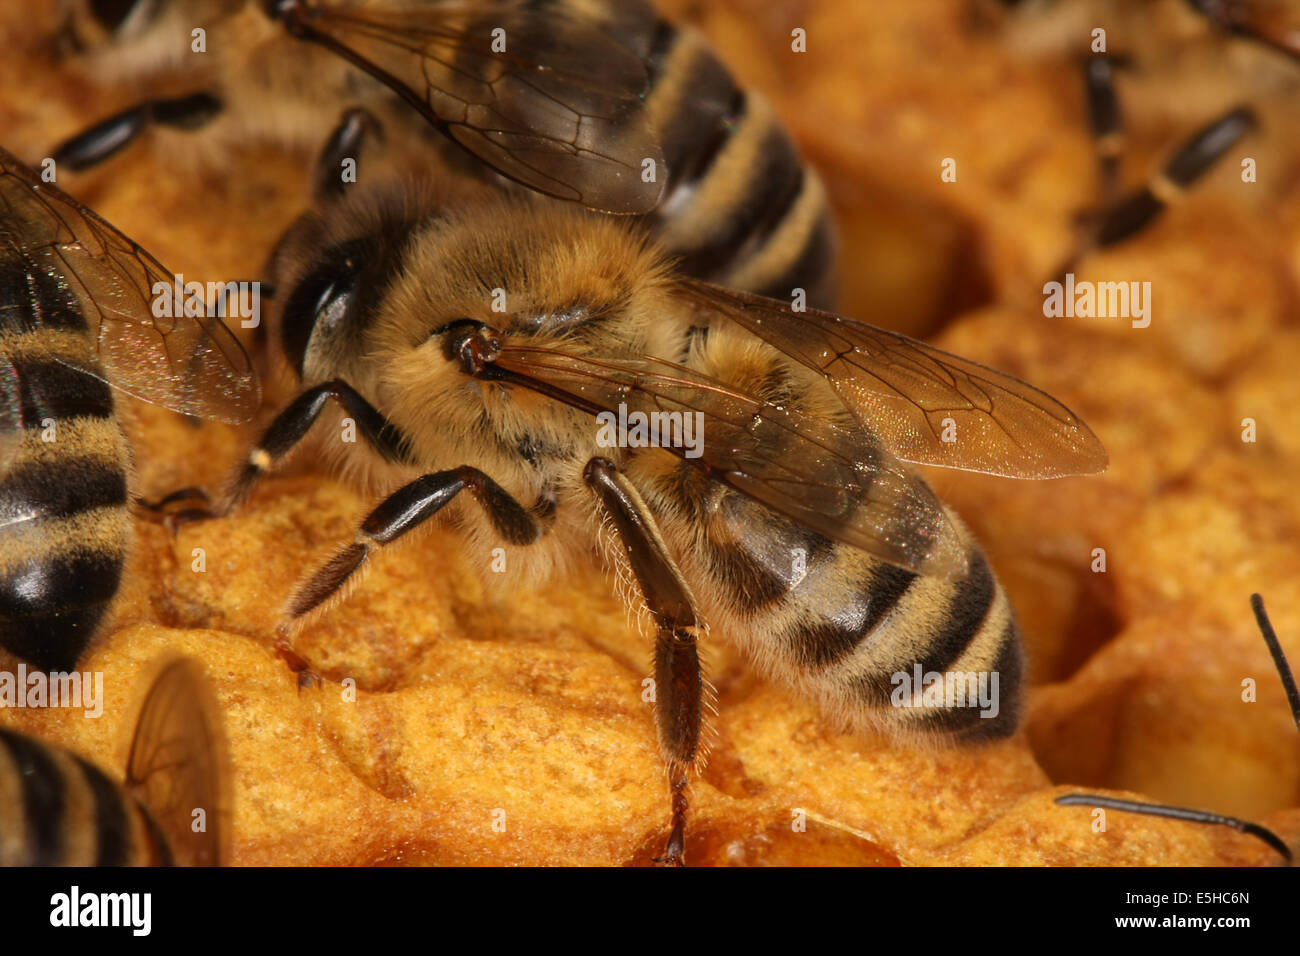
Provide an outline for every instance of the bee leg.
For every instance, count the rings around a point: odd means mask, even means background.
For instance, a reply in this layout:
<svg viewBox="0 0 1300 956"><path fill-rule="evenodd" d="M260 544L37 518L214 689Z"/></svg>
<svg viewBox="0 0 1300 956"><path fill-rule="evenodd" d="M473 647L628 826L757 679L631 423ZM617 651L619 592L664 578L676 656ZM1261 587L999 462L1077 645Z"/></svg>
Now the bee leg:
<svg viewBox="0 0 1300 956"><path fill-rule="evenodd" d="M372 551L390 543L435 515L461 492L468 490L480 504L502 538L510 544L529 545L541 535L544 526L523 505L477 468L463 466L455 469L424 475L397 490L372 511L362 523L354 541L319 568L310 580L298 588L288 607L286 630L337 592L363 565ZM306 663L293 652L287 639L279 645L281 654L291 661Z"/></svg>
<svg viewBox="0 0 1300 956"><path fill-rule="evenodd" d="M316 164L314 195L318 201L324 202L341 198L348 183L355 182L355 173L361 149L367 136L373 135L382 139L382 126L369 110L357 107L344 110L338 124L323 147ZM348 169L345 165L349 160L351 164L352 179L347 178Z"/></svg>
<svg viewBox="0 0 1300 956"><path fill-rule="evenodd" d="M136 139L152 125L162 125L185 130L195 130L209 123L222 109L221 101L211 93L201 92L177 98L147 100L107 118L64 141L52 153L56 165L65 165L75 171L82 171L105 161Z"/></svg>
<svg viewBox="0 0 1300 956"><path fill-rule="evenodd" d="M183 524L223 517L243 502L260 478L297 446L314 424L330 398L337 400L357 425L361 434L374 449L388 461L406 461L405 437L377 410L347 383L337 379L313 387L300 394L268 427L259 444L252 449L245 464L231 483L223 500L214 505L209 505L207 495L198 489L181 489L153 504L140 500L138 505L153 511L163 510L163 522L173 529ZM192 507L172 509L167 506L187 497L193 497L196 490L203 497L202 503Z"/></svg>
<svg viewBox="0 0 1300 956"><path fill-rule="evenodd" d="M308 687L319 689L323 686L322 679L318 673L312 669L308 661L297 653L293 648L291 640L286 629L276 641L275 648L277 654L297 677L299 692Z"/></svg>
<svg viewBox="0 0 1300 956"><path fill-rule="evenodd" d="M1105 247L1127 238L1145 227L1201 177L1235 144L1255 126L1255 118L1249 109L1239 107L1228 112L1195 133L1174 155L1160 172L1142 189L1110 207L1102 216L1096 230L1095 245Z"/></svg>
<svg viewBox="0 0 1300 956"><path fill-rule="evenodd" d="M645 502L628 479L608 460L597 458L588 462L583 478L598 497L615 528L657 628L655 654L656 718L660 748L667 764L672 804L670 833L663 856L655 861L671 866L684 866L688 779L698 754L704 695L703 677L698 654L698 639L704 628L689 588L669 553Z"/></svg>
<svg viewBox="0 0 1300 956"><path fill-rule="evenodd" d="M1086 95L1089 120L1098 160L1101 200L1103 206L1110 206L1117 197L1119 182L1119 160L1125 145L1119 102L1114 85L1115 58L1093 54L1084 61Z"/></svg>
<svg viewBox="0 0 1300 956"><path fill-rule="evenodd" d="M298 445L316 421L329 399L335 399L355 422L363 438L388 462L407 461L405 436L362 396L343 380L336 379L310 388L301 393L268 427L259 444L250 451L247 461L232 483L224 503L209 516L216 517L226 514L244 500L261 477Z"/></svg>
<svg viewBox="0 0 1300 956"><path fill-rule="evenodd" d="M135 497L134 502L136 507L150 514L165 514L170 507L180 502L196 500L206 505L209 501L209 497L203 488L195 486L188 486L177 490L155 501L151 501L142 497Z"/></svg>
<svg viewBox="0 0 1300 956"><path fill-rule="evenodd" d="M215 516L210 507L210 499L204 488L188 485L154 501L137 496L132 499L132 509L137 516L152 522L160 523L174 535L180 525Z"/></svg>
<svg viewBox="0 0 1300 956"><path fill-rule="evenodd" d="M1095 245L1095 238L1104 210L1111 208L1118 198L1120 183L1119 171L1120 159L1126 143L1119 101L1114 80L1117 66L1127 65L1127 60L1117 56L1092 54L1083 60L1086 107L1098 165L1099 194L1096 202L1075 216L1073 245L1069 255L1053 274L1056 281L1062 282L1085 252Z"/></svg>

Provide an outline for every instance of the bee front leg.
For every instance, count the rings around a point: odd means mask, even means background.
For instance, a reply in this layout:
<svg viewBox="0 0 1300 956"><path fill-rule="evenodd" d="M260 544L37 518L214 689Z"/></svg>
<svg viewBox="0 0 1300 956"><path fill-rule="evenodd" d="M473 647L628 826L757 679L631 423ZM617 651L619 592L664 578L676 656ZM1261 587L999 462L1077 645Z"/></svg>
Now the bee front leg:
<svg viewBox="0 0 1300 956"><path fill-rule="evenodd" d="M357 424L360 433L367 443L388 462L407 462L406 437L346 381L337 379L308 388L279 414L267 429L258 445L251 450L245 463L232 483L225 500L211 516L222 516L243 501L262 477L293 450L305 437L331 398L335 400Z"/></svg>
<svg viewBox="0 0 1300 956"><path fill-rule="evenodd" d="M261 478L298 446L314 424L330 399L335 400L356 423L363 438L385 461L402 462L407 461L405 436L347 382L337 379L308 388L275 418L227 488L224 498L213 503L202 489L190 487L178 490L155 502L136 499L136 506L144 516L161 521L174 531L179 525L223 517L244 501Z"/></svg>
<svg viewBox="0 0 1300 956"><path fill-rule="evenodd" d="M1089 119L1099 161L1100 198L1097 206L1077 218L1078 235L1070 255L1053 274L1058 283L1073 270L1086 252L1118 243L1144 230L1171 204L1208 172L1255 124L1254 114L1241 106L1226 112L1190 137L1144 187L1126 196L1120 196L1119 160L1125 141L1119 102L1114 86L1115 67L1128 62L1121 58L1093 55L1084 64Z"/></svg>
<svg viewBox="0 0 1300 956"><path fill-rule="evenodd" d="M672 867L684 865L688 781L698 755L705 687L698 652L698 637L705 631L689 588L668 551L651 513L631 482L608 460L596 458L587 463L583 477L604 507L615 528L657 628L655 652L656 718L660 748L667 765L671 797L671 828L664 855L656 861Z"/></svg>
<svg viewBox="0 0 1300 956"><path fill-rule="evenodd" d="M1116 199L1120 185L1119 161L1125 145L1125 139L1119 102L1114 84L1115 58L1110 56L1090 55L1084 65L1089 120L1098 160L1101 204L1108 207Z"/></svg>

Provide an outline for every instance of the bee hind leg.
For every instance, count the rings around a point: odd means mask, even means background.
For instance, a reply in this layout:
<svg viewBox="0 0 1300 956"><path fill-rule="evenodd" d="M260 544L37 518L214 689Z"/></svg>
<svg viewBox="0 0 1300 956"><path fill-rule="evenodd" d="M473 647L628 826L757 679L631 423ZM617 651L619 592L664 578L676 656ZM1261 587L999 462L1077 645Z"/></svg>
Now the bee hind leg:
<svg viewBox="0 0 1300 956"><path fill-rule="evenodd" d="M657 628L655 651L655 710L660 748L667 765L671 797L671 828L664 855L655 861L668 866L684 866L689 777L698 756L704 697L704 686L697 641L704 630L690 589L667 550L654 518L631 482L608 460L596 458L587 463L583 478L597 496L613 524Z"/></svg>

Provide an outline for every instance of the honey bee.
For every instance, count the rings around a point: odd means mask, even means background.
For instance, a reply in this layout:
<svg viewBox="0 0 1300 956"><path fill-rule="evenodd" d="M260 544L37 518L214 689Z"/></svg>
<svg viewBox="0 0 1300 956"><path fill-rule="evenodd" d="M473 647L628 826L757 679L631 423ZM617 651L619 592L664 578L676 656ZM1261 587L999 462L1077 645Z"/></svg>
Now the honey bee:
<svg viewBox="0 0 1300 956"><path fill-rule="evenodd" d="M155 318L152 304L156 282L172 290L175 277L143 248L0 148L0 419L6 452L0 464L0 645L44 670L71 670L95 633L116 593L131 540L129 505L131 455L117 420L111 385L130 395L186 414L235 421L248 420L260 400L256 378L241 345L217 318L187 316L178 298L168 319Z"/></svg>
<svg viewBox="0 0 1300 956"><path fill-rule="evenodd" d="M149 688L136 723L123 784L116 783L99 768L75 754L0 726L0 866L76 866L219 865L224 858L226 802L223 741L220 723L200 665L182 657L166 664Z"/></svg>
<svg viewBox="0 0 1300 956"><path fill-rule="evenodd" d="M1005 737L1016 728L1023 670L1017 626L1006 596L968 530L904 461L1025 478L1097 473L1107 455L1088 427L1059 402L1010 376L865 323L684 277L645 225L526 195L504 195L491 188L448 196L407 183L355 194L308 213L287 232L272 257L276 302L268 331L283 372L301 392L272 422L215 508L176 514L180 522L221 516L246 498L258 481L301 443L317 422L351 418L364 442L319 449L364 486L389 492L350 542L295 591L286 608L280 647L302 677L316 677L292 649L293 629L337 592L381 549L446 509L472 544L509 547L522 577L537 584L570 562L588 559L596 539L654 625L657 736L669 771L673 816L662 862L684 862L688 775L697 767L706 691L697 645L714 631L731 641L766 675L808 695L849 726L968 741ZM987 709L931 698L935 676L964 675L992 694Z"/></svg>
<svg viewBox="0 0 1300 956"><path fill-rule="evenodd" d="M196 129L226 115L235 136L314 142L331 127L317 181L318 195L340 192L339 162L356 156L375 128L409 133L411 124L474 161L465 169L589 208L636 218L652 230L685 274L767 295L788 296L798 287L813 304L829 304L835 240L825 190L761 95L741 89L697 33L662 20L646 0L567 0L539 5L506 0L349 4L192 0L164 5L137 0L133 3L73 5L69 28L100 75L165 75L188 91L173 98L152 96L72 137L53 154L58 161L78 169L103 160L154 125ZM420 164L457 165L424 134L414 146ZM190 57L191 33L200 24L210 32L210 57Z"/></svg>
<svg viewBox="0 0 1300 956"><path fill-rule="evenodd" d="M1056 803L1063 806L1083 806L1173 819L1206 825L1225 826L1260 840L1280 855L1288 867L1293 861L1293 852L1281 837L1262 825L1207 811L1127 800L1088 793L1074 793L1057 797ZM1300 730L1300 694L1294 676L1266 612L1262 597L1258 594L1252 594L1250 601L1261 634L1270 652L1295 723Z"/></svg>

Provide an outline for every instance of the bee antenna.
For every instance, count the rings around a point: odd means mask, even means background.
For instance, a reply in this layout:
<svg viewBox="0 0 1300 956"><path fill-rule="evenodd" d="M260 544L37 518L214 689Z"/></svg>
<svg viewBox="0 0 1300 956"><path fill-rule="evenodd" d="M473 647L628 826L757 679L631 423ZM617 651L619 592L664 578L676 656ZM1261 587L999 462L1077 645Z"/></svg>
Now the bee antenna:
<svg viewBox="0 0 1300 956"><path fill-rule="evenodd" d="M1278 853L1290 864L1293 860L1292 852L1283 840L1272 831L1261 825L1211 812L1173 806L1145 803L1103 796L1098 794L1077 793L1059 796L1054 802L1062 806L1079 805L1097 807L1204 824L1227 826L1241 833L1258 838Z"/></svg>
<svg viewBox="0 0 1300 956"><path fill-rule="evenodd" d="M1292 715L1298 729L1300 729L1300 692L1297 688L1296 680L1265 610L1262 596L1257 593L1251 595L1250 601L1258 626L1270 652L1284 689Z"/></svg>

